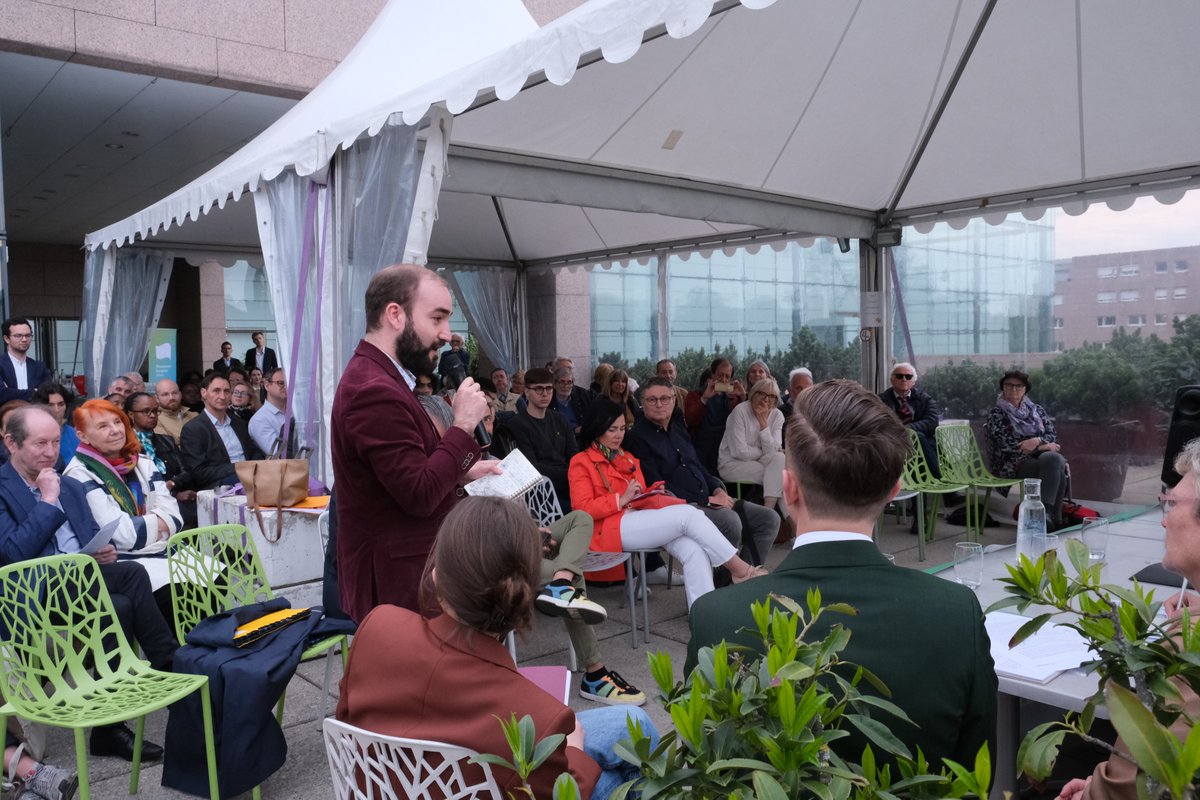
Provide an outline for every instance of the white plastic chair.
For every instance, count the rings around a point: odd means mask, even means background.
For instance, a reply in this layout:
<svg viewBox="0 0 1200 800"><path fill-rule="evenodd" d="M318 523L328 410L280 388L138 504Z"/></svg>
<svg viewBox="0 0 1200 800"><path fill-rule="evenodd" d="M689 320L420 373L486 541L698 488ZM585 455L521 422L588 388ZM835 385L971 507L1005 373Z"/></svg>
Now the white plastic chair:
<svg viewBox="0 0 1200 800"><path fill-rule="evenodd" d="M471 782L463 775L468 759L477 754L473 750L444 743L383 735L369 732L332 718L326 718L322 726L333 787L333 795L336 800L390 800L436 798L490 798L504 800L488 765L478 765L483 773L483 781Z"/></svg>

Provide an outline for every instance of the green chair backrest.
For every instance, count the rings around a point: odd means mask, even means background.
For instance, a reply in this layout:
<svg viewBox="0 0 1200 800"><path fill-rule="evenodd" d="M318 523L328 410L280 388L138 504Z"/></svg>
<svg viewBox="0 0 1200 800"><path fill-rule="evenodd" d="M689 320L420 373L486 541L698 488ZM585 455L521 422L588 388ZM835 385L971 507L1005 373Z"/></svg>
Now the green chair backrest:
<svg viewBox="0 0 1200 800"><path fill-rule="evenodd" d="M937 479L933 476L916 432L909 430L912 449L912 453L905 463L902 475L902 487L907 490L920 490L924 487L939 483Z"/></svg>
<svg viewBox="0 0 1200 800"><path fill-rule="evenodd" d="M987 469L973 431L969 424L956 424L937 427L935 434L940 466L944 480L972 483L982 479L994 478Z"/></svg>
<svg viewBox="0 0 1200 800"><path fill-rule="evenodd" d="M173 626L179 643L184 645L186 636L199 622L213 615L236 607L264 601L274 597L252 538L243 525L218 525L177 533L168 540L166 552L172 591Z"/></svg>
<svg viewBox="0 0 1200 800"><path fill-rule="evenodd" d="M124 636L96 560L85 554L51 556L19 562L0 569L0 684L5 698L19 713L59 706L64 719L70 717L70 703L61 703L62 698L84 691L138 658Z"/></svg>

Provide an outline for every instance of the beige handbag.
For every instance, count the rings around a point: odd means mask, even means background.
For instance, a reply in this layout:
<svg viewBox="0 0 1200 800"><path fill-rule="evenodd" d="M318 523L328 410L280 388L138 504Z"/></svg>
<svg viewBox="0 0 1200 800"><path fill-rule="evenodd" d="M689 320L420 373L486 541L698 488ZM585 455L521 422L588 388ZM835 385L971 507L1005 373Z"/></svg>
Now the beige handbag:
<svg viewBox="0 0 1200 800"><path fill-rule="evenodd" d="M282 509L298 504L308 498L309 474L309 463L307 459L270 459L237 462L234 466L247 498L247 505L256 515L260 529L268 542L278 542L282 533ZM277 508L274 538L267 532L261 513L261 506Z"/></svg>

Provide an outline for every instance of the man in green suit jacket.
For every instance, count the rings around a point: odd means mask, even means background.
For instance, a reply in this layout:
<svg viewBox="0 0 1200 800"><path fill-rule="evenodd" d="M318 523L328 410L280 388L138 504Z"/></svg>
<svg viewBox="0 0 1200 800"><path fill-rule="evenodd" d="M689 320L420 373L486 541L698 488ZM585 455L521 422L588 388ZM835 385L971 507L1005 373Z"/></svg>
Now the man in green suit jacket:
<svg viewBox="0 0 1200 800"><path fill-rule="evenodd" d="M804 601L809 588L819 588L823 604L848 603L857 609L857 616L826 614L808 640L823 638L829 626L841 622L852 634L841 658L872 670L892 692L892 701L916 723L916 727L880 710L871 710L915 755L918 746L934 768L945 757L970 766L985 741L994 755L997 683L980 605L970 589L919 571L895 567L884 558L871 538L875 520L899 488L899 479L911 446L908 431L877 397L852 381L830 381L805 391L798 398L785 435L788 457L783 482L784 500L796 524L797 538L793 550L771 575L709 593L691 607L691 638L685 671L696 665L698 649L724 640L762 648L757 636L739 631L754 627L749 607L772 592ZM833 746L845 758L859 762L866 740L851 729L852 735Z"/></svg>

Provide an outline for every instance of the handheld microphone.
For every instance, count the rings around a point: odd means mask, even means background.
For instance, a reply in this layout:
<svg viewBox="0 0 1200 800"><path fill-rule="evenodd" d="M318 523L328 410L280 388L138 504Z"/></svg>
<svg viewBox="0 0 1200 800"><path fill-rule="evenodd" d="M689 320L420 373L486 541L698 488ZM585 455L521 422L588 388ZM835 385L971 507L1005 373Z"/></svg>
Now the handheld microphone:
<svg viewBox="0 0 1200 800"><path fill-rule="evenodd" d="M484 424L481 420L476 426L474 434L476 440L480 447L484 449L488 448L492 440L491 436L486 429Z"/></svg>

